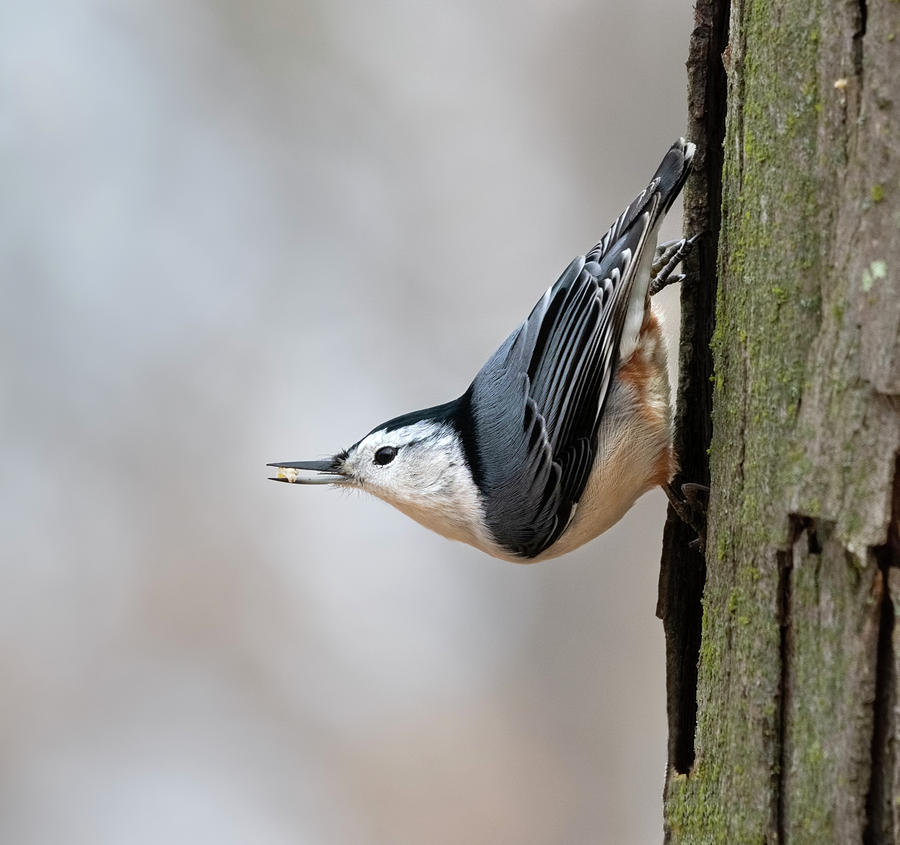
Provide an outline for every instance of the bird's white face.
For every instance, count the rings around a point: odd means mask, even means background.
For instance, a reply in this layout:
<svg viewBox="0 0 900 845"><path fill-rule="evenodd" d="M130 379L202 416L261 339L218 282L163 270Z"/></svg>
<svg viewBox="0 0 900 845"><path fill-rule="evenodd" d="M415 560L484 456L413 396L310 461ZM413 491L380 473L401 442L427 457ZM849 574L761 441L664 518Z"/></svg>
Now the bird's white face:
<svg viewBox="0 0 900 845"><path fill-rule="evenodd" d="M444 536L471 544L495 554L494 542L485 534L481 497L468 468L458 436L449 424L430 421L418 421L389 430L379 428L364 437L357 444L326 462L295 462L294 468L279 469L279 479L300 483L330 483L364 490L387 502L430 529ZM313 470L314 477L300 477L301 470Z"/></svg>
<svg viewBox="0 0 900 845"><path fill-rule="evenodd" d="M465 469L465 461L453 430L447 425L428 422L419 422L389 431L378 429L368 435L349 450L340 467L351 483L393 504L447 501L448 497L453 497L460 482L460 469Z"/></svg>

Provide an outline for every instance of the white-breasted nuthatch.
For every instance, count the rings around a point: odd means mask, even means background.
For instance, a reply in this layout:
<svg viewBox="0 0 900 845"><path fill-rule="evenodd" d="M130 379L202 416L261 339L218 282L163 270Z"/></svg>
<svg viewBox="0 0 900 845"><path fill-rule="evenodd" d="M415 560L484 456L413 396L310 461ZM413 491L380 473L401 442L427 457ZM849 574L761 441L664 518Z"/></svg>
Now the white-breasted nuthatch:
<svg viewBox="0 0 900 845"><path fill-rule="evenodd" d="M695 146L680 138L667 152L651 181L586 255L577 257L541 298L522 325L507 338L460 397L444 404L403 415L381 424L348 449L322 461L277 462L278 480L300 483L350 485L372 493L434 531L509 561L530 562L555 557L581 546L616 523L643 493L658 485L666 486L675 471L666 355L660 325L650 306L650 295L684 277L673 272L693 242L684 239L657 247L658 228L689 174Z"/></svg>

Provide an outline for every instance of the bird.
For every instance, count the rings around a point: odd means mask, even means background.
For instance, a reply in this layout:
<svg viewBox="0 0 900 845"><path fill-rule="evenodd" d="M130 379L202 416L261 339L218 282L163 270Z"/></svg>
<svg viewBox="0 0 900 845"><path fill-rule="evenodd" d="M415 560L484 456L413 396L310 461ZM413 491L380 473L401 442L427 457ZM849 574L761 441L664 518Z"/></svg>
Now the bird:
<svg viewBox="0 0 900 845"><path fill-rule="evenodd" d="M689 175L696 147L681 137L667 151L651 180L589 251L575 258L541 297L525 320L494 352L462 395L445 403L398 416L380 424L350 447L322 460L272 462L274 480L304 485L337 485L369 492L440 535L471 545L497 558L521 564L556 558L587 543L619 521L641 495L660 485L674 499L670 482L676 470L666 355L659 318L651 307L651 295L686 276L675 272L698 236L658 244L659 227Z"/></svg>

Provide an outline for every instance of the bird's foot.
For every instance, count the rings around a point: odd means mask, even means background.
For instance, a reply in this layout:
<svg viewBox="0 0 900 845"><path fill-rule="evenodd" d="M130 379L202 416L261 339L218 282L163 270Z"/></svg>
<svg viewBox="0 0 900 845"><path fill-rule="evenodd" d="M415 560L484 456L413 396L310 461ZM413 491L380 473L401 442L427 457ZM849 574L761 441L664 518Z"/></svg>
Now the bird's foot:
<svg viewBox="0 0 900 845"><path fill-rule="evenodd" d="M675 269L690 252L703 233L699 233L693 237L678 239L661 244L657 248L651 268L649 293L651 297L669 285L684 281L687 275L683 273L674 273Z"/></svg>
<svg viewBox="0 0 900 845"><path fill-rule="evenodd" d="M664 490L674 511L682 521L696 532L698 536L688 545L704 555L706 544L707 510L710 488L704 485L695 483L686 483L681 485L681 492L677 492L671 484L662 485Z"/></svg>

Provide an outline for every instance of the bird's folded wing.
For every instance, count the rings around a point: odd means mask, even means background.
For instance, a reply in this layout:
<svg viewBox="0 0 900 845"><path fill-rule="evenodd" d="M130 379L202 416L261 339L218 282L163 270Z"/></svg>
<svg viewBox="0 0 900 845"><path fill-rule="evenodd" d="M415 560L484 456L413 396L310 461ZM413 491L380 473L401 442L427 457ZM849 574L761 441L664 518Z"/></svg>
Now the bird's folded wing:
<svg viewBox="0 0 900 845"><path fill-rule="evenodd" d="M533 558L552 545L570 521L587 482L595 456L597 426L617 363L618 350L636 269L648 237L662 209L655 179L616 221L601 241L585 256L575 259L537 304L525 322L502 345L477 375L469 391L477 455L474 471L485 496L486 521L496 541L514 554Z"/></svg>

